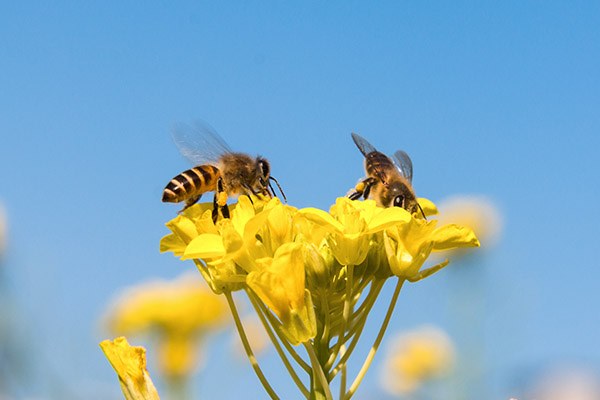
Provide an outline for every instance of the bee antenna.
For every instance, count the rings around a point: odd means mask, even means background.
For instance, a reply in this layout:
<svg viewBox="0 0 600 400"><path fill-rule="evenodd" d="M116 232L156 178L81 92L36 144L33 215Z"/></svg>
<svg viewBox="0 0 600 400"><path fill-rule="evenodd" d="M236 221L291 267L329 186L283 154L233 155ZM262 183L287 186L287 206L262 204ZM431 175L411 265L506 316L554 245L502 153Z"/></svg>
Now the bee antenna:
<svg viewBox="0 0 600 400"><path fill-rule="evenodd" d="M419 203L417 201L417 204L425 220L427 220L427 218L424 212L424 211Z"/></svg>
<svg viewBox="0 0 600 400"><path fill-rule="evenodd" d="M272 176L269 176L269 179L275 182L280 191L285 202L287 203L287 199L286 196L277 180ZM269 181L269 186L273 192L274 194L274 190L270 182Z"/></svg>

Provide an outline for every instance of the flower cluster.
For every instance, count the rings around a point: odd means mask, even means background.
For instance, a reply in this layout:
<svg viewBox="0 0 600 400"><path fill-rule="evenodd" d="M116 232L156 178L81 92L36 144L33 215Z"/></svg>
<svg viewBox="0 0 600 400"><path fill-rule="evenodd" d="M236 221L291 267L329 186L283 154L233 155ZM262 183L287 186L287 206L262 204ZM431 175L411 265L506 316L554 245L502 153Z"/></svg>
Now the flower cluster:
<svg viewBox="0 0 600 400"><path fill-rule="evenodd" d="M230 219L212 220L212 204L196 204L166 224L172 233L161 239L160 251L169 251L184 260L192 259L212 290L227 297L234 319L237 314L231 292L242 290L246 292L290 373L302 393L308 397L332 398L328 385L340 373L345 383L346 363L360 336L367 317L386 280L397 277L397 288L373 350L379 345L403 282L416 282L443 268L448 261L424 269L425 263L431 252L453 248L478 246L479 242L471 229L451 224L438 227L436 220L426 220L399 207L380 208L372 200L358 201L340 197L328 212L314 208L299 209L283 204L276 198L266 200L242 196L232 208ZM292 367L287 354L311 376L311 387L306 389ZM352 397L372 359L371 354L349 389L339 395L344 398ZM426 199L419 199L420 206L428 216L436 214L435 205ZM310 365L295 352L295 346L304 345L310 360ZM265 388L273 395L259 368L254 366ZM280 348L279 341L287 352Z"/></svg>

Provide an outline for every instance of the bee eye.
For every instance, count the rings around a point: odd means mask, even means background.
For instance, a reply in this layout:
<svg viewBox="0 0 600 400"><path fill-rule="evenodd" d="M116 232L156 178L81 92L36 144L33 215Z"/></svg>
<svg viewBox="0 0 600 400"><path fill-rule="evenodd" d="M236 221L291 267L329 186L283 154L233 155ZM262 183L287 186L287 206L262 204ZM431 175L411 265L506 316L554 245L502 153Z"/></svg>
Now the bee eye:
<svg viewBox="0 0 600 400"><path fill-rule="evenodd" d="M405 197L402 195L398 195L400 196L396 196L393 201L393 206L401 207L405 207L404 206Z"/></svg>

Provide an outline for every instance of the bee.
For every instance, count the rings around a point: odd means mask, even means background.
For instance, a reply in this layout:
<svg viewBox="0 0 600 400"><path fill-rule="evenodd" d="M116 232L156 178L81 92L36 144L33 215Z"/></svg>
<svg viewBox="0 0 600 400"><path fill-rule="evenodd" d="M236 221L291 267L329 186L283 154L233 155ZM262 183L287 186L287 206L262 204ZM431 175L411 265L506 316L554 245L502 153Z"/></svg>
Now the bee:
<svg viewBox="0 0 600 400"><path fill-rule="evenodd" d="M183 124L177 125L173 131L173 140L182 154L196 166L172 178L163 191L162 201L176 203L184 201L185 205L181 212L196 203L204 193L214 191L212 218L215 223L220 209L223 218L230 218L227 202L228 197L242 194L251 195L275 196L271 181L275 182L285 200L285 196L277 180L270 175L270 163L262 156L252 157L244 153L233 152L221 137L207 124L198 122L193 125Z"/></svg>
<svg viewBox="0 0 600 400"><path fill-rule="evenodd" d="M412 162L408 154L401 150L396 151L391 158L378 151L365 139L356 133L352 133L352 139L365 158L365 168L367 177L359 182L353 190L347 196L354 201L362 196L365 200L370 197L374 199L379 207L402 207L412 214L420 210L425 219L425 214L417 201L415 193L412 187L413 169Z"/></svg>

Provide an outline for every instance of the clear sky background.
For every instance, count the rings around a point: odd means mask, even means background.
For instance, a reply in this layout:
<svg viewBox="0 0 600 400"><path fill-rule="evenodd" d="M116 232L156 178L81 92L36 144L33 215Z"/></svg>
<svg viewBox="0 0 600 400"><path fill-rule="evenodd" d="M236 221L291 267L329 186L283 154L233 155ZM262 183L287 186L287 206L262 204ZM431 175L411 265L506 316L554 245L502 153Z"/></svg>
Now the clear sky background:
<svg viewBox="0 0 600 400"><path fill-rule="evenodd" d="M350 131L358 131L382 151L407 150L415 166L414 186L419 195L437 201L454 194L482 194L494 200L505 218L502 241L478 260L481 268L471 300L481 303L485 366L480 391L488 398L508 398L543 368L567 362L598 368L600 364L600 271L598 267L600 86L600 4L596 2L509 1L503 2L273 2L72 2L4 2L0 7L0 195L9 220L8 252L2 266L22 329L21 338L31 346L28 365L35 370L30 386L20 393L43 398L120 398L117 380L96 344L102 339L96 323L109 298L121 288L152 277L173 277L193 266L158 252L158 243L179 207L160 203L162 189L170 178L189 166L172 143L169 131L177 121L207 120L235 149L267 156L292 205L327 208L362 176L362 158L350 139ZM459 343L465 330L449 299L470 290L450 268L428 280L405 288L389 332L433 322L447 329ZM216 340L208 356L212 366L196 383L202 398L259 398L265 396L249 366L232 359L226 339ZM374 398L381 395L377 380L379 357L357 397ZM280 368L268 359L266 368L283 393L295 394Z"/></svg>

